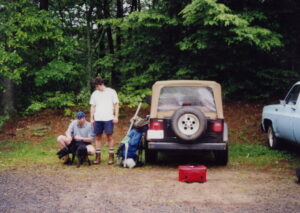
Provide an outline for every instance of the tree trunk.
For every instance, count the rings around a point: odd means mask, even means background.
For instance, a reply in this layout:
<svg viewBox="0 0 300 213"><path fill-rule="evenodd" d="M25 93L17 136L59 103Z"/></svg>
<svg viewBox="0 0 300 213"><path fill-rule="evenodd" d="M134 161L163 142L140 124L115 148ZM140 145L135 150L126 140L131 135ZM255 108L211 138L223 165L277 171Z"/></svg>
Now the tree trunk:
<svg viewBox="0 0 300 213"><path fill-rule="evenodd" d="M99 52L98 55L99 58L103 58L104 57L106 53L105 52L106 46L104 41L103 38L106 32L99 29L103 27L102 26L98 24L97 26L98 28L98 32L96 36L98 40L98 42L96 44L97 47ZM104 8L103 10L104 5L102 1L99 1L96 6L97 10L97 19L103 19L104 17Z"/></svg>
<svg viewBox="0 0 300 213"><path fill-rule="evenodd" d="M156 5L158 0L152 0L152 8L154 9Z"/></svg>
<svg viewBox="0 0 300 213"><path fill-rule="evenodd" d="M40 0L40 9L43 10L47 10L48 11L49 4L49 0Z"/></svg>
<svg viewBox="0 0 300 213"><path fill-rule="evenodd" d="M137 0L137 9L140 13L141 9L141 1L139 0Z"/></svg>
<svg viewBox="0 0 300 213"><path fill-rule="evenodd" d="M132 0L131 8L131 12L137 11L138 7L138 5L137 0Z"/></svg>
<svg viewBox="0 0 300 213"><path fill-rule="evenodd" d="M111 54L114 54L114 47L112 34L112 30L110 26L109 26L106 31L108 40L109 49ZM110 13L110 9L108 0L104 0L104 18L111 18Z"/></svg>
<svg viewBox="0 0 300 213"><path fill-rule="evenodd" d="M123 0L117 0L117 18L123 18L124 13L123 6ZM122 41L121 35L120 28L117 28L116 42L116 46L117 50L120 50L121 44L121 39Z"/></svg>
<svg viewBox="0 0 300 213"><path fill-rule="evenodd" d="M114 54L114 44L113 40L112 31L111 27L109 26L106 31L108 42L108 46L111 54ZM112 87L117 87L117 86L119 83L118 76L114 67L113 67L111 71L111 78L110 80ZM104 17L107 18L111 18L110 13L110 9L108 0L104 0Z"/></svg>
<svg viewBox="0 0 300 213"><path fill-rule="evenodd" d="M86 14L86 19L87 23L86 24L86 32L87 50L87 73L88 77L87 86L89 89L90 85L90 80L91 80L93 75L92 70L92 58L91 41L91 32L92 28L91 17L93 9L93 6L90 5L90 7Z"/></svg>
<svg viewBox="0 0 300 213"><path fill-rule="evenodd" d="M2 82L5 89L2 95L1 100L1 114L11 114L15 113L14 102L14 86L12 80L8 78L3 78Z"/></svg>
<svg viewBox="0 0 300 213"><path fill-rule="evenodd" d="M114 54L114 45L112 36L112 32L111 27L108 27L107 31L106 29L107 34L109 49L111 54Z"/></svg>

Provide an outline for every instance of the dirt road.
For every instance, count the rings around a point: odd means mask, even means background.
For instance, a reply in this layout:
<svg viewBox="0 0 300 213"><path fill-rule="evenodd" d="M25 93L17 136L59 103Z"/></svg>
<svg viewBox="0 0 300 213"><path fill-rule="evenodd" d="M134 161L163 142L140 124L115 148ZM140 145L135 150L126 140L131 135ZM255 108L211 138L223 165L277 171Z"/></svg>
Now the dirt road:
<svg viewBox="0 0 300 213"><path fill-rule="evenodd" d="M14 169L0 169L0 212L96 212L100 213L115 212L133 213L138 212L190 213L203 212L239 212L243 213L251 212L255 213L260 212L281 213L300 212L300 184L295 183L296 178L292 169L278 167L276 171L267 171L257 170L253 167L230 165L223 167L217 167L200 160L201 164L208 165L207 183L186 183L178 182L178 176L177 165L190 162L186 157L177 161L165 159L167 165L159 165L130 169L124 169L117 166L109 166L105 164L89 166L84 165L78 169L74 166L63 166L58 160L43 166L41 165L18 167ZM243 105L234 104L224 108L230 128L230 140L238 142L261 141L266 137L258 131L261 110L261 106ZM4 130L5 136L16 135L14 139L30 141L36 143L44 139L34 137L27 126L38 124L49 125L49 134L56 136L62 133L71 119L46 111L42 114L18 121L17 125L14 121ZM116 141L120 141L127 131L129 119L123 118L117 126ZM53 118L50 123L43 123L49 117ZM28 130L21 134L22 129Z"/></svg>
<svg viewBox="0 0 300 213"><path fill-rule="evenodd" d="M188 212L192 213L197 212L294 212L300 212L300 185L295 183L296 179L290 171L270 173L241 170L232 166L222 167L209 167L207 177L208 181L204 183L185 183L177 181L178 173L177 168L159 165L130 169L124 169L117 166L97 165L89 167L85 165L78 169L74 166L69 167L57 164L50 166L40 166L19 168L15 170L8 170L0 172L0 212Z"/></svg>

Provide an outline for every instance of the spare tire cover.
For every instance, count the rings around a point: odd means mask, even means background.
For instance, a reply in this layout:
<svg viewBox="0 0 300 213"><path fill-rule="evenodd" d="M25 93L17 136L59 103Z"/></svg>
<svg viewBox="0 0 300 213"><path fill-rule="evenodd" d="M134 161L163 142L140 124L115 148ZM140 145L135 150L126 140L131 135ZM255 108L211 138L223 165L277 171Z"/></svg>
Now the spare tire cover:
<svg viewBox="0 0 300 213"><path fill-rule="evenodd" d="M207 120L205 116L202 111L195 107L189 106L185 106L175 111L175 112L172 117L172 128L175 134L181 139L189 141L194 140L201 136L204 131L206 130L207 126Z"/></svg>

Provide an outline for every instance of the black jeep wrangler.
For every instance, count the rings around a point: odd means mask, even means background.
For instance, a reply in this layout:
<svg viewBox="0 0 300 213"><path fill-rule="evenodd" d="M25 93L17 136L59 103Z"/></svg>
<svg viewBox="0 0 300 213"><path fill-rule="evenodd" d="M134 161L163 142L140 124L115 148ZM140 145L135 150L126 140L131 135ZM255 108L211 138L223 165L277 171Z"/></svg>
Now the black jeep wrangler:
<svg viewBox="0 0 300 213"><path fill-rule="evenodd" d="M149 129L146 134L145 141L145 154L146 162L155 163L159 151L176 150L208 150L213 151L217 163L221 165L226 165L228 161L228 131L226 122L224 121L223 112L221 92L221 85L213 81L183 80L174 80L172 81L159 81L154 84L152 88L152 94Z"/></svg>

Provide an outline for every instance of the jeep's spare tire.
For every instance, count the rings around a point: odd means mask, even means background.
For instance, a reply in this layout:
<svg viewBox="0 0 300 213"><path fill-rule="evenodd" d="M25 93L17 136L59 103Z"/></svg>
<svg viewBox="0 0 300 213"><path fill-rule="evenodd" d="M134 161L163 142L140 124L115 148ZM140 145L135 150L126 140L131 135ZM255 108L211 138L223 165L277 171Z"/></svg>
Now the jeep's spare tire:
<svg viewBox="0 0 300 213"><path fill-rule="evenodd" d="M206 130L207 126L207 120L202 111L196 108L196 107L189 106L185 106L175 111L175 112L172 117L172 128L175 134L181 139L189 141L194 140L201 136L204 131Z"/></svg>

